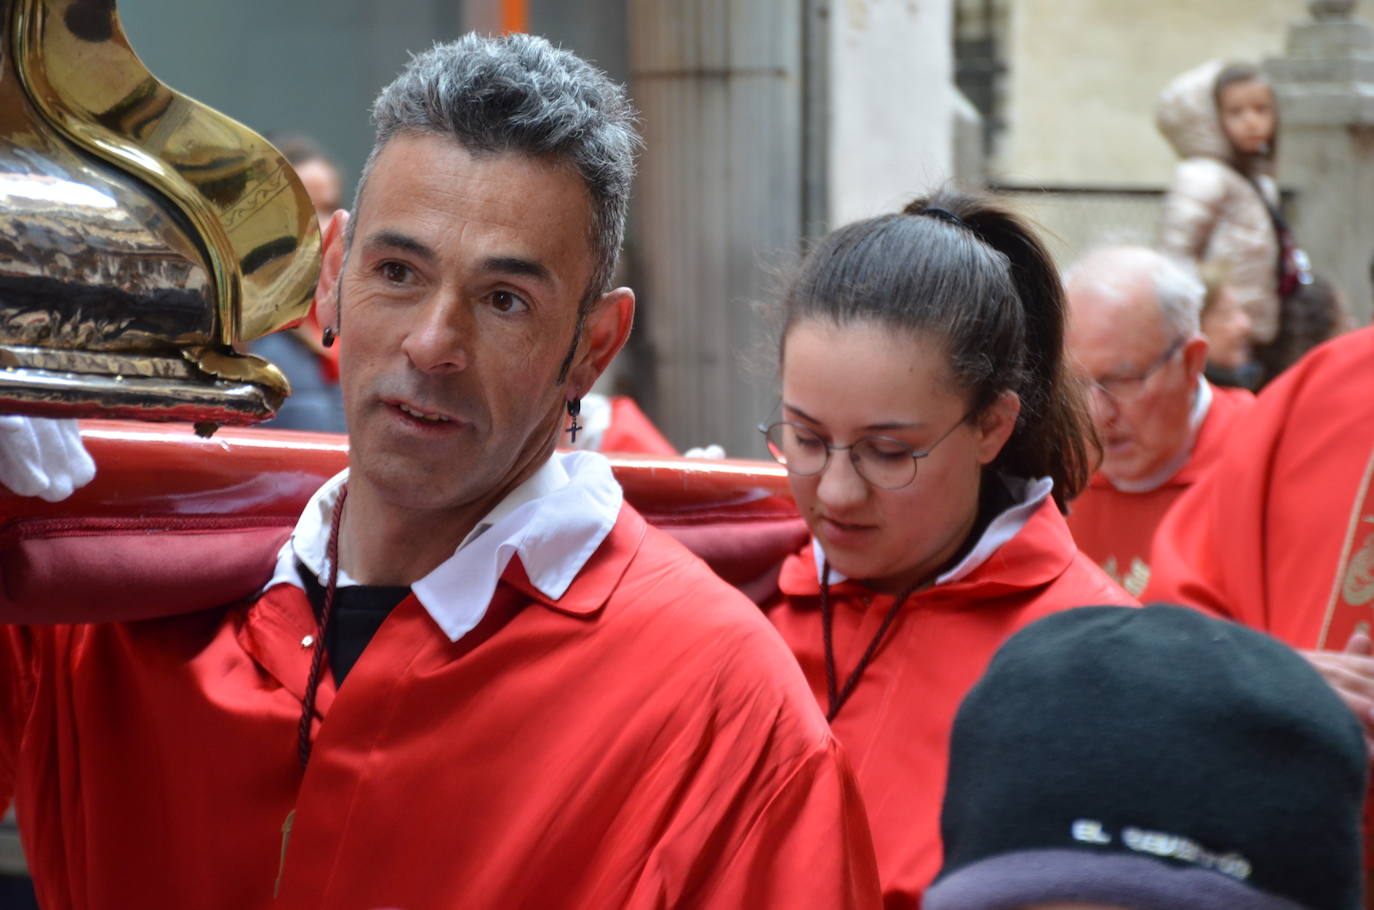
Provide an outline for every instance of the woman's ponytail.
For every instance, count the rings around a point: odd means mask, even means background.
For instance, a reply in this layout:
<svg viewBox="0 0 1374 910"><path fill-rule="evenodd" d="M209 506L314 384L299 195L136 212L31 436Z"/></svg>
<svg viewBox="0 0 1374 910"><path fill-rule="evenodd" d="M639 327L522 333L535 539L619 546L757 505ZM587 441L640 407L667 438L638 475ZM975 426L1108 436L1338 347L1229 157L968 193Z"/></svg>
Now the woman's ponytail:
<svg viewBox="0 0 1374 910"><path fill-rule="evenodd" d="M927 202L925 206L949 211L985 244L1003 255L1009 263L1009 275L1024 314L1025 334L1024 378L1016 390L1022 399L1022 415L998 461L1008 472L1022 477L1051 476L1054 481L1054 497L1062 510L1084 488L1095 464L1097 443L1080 385L1072 378L1066 364L1065 339L1068 309L1059 272L1047 250L1024 221L982 197L942 192Z"/></svg>

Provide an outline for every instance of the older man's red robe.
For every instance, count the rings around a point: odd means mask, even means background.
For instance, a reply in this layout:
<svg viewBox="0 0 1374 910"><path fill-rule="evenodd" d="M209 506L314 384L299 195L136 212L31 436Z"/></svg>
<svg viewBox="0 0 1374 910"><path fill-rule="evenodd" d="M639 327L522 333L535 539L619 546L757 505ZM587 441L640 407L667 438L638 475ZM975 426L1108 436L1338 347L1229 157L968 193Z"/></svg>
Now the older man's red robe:
<svg viewBox="0 0 1374 910"><path fill-rule="evenodd" d="M1192 486L1210 472L1219 460L1231 433L1254 404L1255 398L1248 390L1213 386L1211 403L1199 429L1190 457L1175 474L1155 489L1141 492L1129 492L1117 489L1100 471L1094 474L1085 490L1071 503L1068 524L1081 551L1100 565L1132 594L1139 596L1145 588L1151 575L1151 551L1156 529L1172 505Z"/></svg>

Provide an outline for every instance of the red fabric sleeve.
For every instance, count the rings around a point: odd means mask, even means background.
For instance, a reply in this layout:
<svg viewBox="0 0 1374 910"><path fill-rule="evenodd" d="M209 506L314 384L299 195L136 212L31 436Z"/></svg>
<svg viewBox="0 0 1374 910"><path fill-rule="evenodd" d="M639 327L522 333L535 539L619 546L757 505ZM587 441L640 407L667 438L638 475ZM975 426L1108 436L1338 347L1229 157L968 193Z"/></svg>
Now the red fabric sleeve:
<svg viewBox="0 0 1374 910"><path fill-rule="evenodd" d="M1223 516L1227 491L1226 484L1218 481L1198 483L1176 502L1158 527L1152 544L1150 581L1141 595L1142 603L1163 602L1192 606L1224 618L1243 621L1236 606L1246 600L1229 590L1225 562L1219 541L1218 524L1235 522L1232 516ZM1237 531L1226 550L1235 558L1248 559L1244 551L1259 544L1256 536ZM1221 478L1221 470L1214 477Z"/></svg>
<svg viewBox="0 0 1374 910"><path fill-rule="evenodd" d="M28 644L31 633L22 627L0 625L0 816L6 812L13 798L20 740L24 726L32 683L29 671L32 658Z"/></svg>
<svg viewBox="0 0 1374 910"><path fill-rule="evenodd" d="M1280 634L1269 625L1266 583L1267 514L1273 461L1290 414L1294 392L1302 386L1292 372L1267 390L1265 395L1233 429L1224 451L1213 469L1175 502L1158 526L1152 545L1150 581L1140 598L1143 603L1166 602L1192 606L1273 634Z"/></svg>
<svg viewBox="0 0 1374 910"><path fill-rule="evenodd" d="M833 736L829 737L774 788L760 792L738 792L733 798L755 803L740 815L748 821L736 834L718 843L709 862L697 863L705 876L674 905L699 907L821 907L850 910L881 908L882 901L869 825L854 775ZM672 892L657 875L647 874L627 906L632 910L664 907L663 896Z"/></svg>
<svg viewBox="0 0 1374 910"><path fill-rule="evenodd" d="M1335 593L1345 549L1363 538L1350 535L1362 526L1363 482L1371 460L1370 420L1374 420L1374 401L1367 392L1374 380L1374 330L1366 329L1341 337L1316 349L1262 392L1253 408L1234 426L1214 471L1181 498L1164 518L1154 542L1152 578L1143 599L1168 600L1201 606L1268 633L1296 648L1328 647L1340 650L1363 611L1339 608Z"/></svg>

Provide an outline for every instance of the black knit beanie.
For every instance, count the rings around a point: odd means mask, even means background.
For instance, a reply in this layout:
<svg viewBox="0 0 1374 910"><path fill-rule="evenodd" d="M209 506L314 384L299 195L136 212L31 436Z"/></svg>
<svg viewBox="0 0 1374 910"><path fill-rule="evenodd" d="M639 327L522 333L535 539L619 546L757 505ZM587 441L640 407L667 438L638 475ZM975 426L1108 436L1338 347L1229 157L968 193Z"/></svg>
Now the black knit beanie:
<svg viewBox="0 0 1374 910"><path fill-rule="evenodd" d="M1362 873L1361 818L1367 760L1362 731L1351 711L1299 654L1264 634L1178 607L1158 605L1144 608L1089 607L1065 611L1034 623L1007 641L962 704L954 725L942 823L945 860L940 875L924 896L923 910L1009 910L1041 902L1103 903L1141 910L1360 910Z"/></svg>

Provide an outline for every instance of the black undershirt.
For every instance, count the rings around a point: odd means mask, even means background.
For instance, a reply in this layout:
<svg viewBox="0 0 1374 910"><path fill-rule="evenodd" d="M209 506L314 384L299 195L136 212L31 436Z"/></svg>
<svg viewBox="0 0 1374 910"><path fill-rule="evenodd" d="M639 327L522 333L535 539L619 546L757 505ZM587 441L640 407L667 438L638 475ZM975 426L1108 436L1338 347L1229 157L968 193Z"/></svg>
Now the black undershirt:
<svg viewBox="0 0 1374 910"><path fill-rule="evenodd" d="M325 647L336 686L340 686L380 626L394 608L411 593L408 586L349 585L336 587L331 617L325 636ZM318 621L323 609L325 590L313 573L298 560L297 568Z"/></svg>

